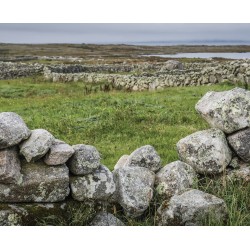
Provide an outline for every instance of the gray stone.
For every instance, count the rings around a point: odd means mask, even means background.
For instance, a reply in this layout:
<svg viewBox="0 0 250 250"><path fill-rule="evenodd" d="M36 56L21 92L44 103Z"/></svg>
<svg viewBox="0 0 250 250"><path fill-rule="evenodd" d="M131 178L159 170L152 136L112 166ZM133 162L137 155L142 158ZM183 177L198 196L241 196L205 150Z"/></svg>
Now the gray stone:
<svg viewBox="0 0 250 250"><path fill-rule="evenodd" d="M122 222L117 218L113 215L109 213L105 212L99 212L95 217L91 223L89 224L92 226L125 226L123 222Z"/></svg>
<svg viewBox="0 0 250 250"><path fill-rule="evenodd" d="M193 167L196 172L202 174L218 174L224 171L230 162L232 158L231 152L227 144L226 138L224 134L221 130L217 129L209 129L207 130L199 131L188 136L180 140L177 144L177 148L180 159L184 162Z"/></svg>
<svg viewBox="0 0 250 250"><path fill-rule="evenodd" d="M235 88L228 91L217 92L211 91L205 94L201 100L196 104L195 108L208 123L213 127L218 128L227 133L232 133L239 130L250 126L250 91L245 90L240 88Z"/></svg>
<svg viewBox="0 0 250 250"><path fill-rule="evenodd" d="M242 160L237 157L233 157L230 163L229 162L229 167L234 169L238 169L243 167L247 167L249 166L250 168L250 163L243 162Z"/></svg>
<svg viewBox="0 0 250 250"><path fill-rule="evenodd" d="M23 176L19 183L6 185L7 184L0 184L0 202L55 202L64 200L69 194L69 173L68 168L64 165L54 167L45 165L43 162L32 163L28 163L23 160L21 169L21 173Z"/></svg>
<svg viewBox="0 0 250 250"><path fill-rule="evenodd" d="M11 112L3 112L1 113L0 114L0 149L1 149L13 146L19 144L22 140L26 139L30 136L31 132L27 127L23 120L20 116L15 113Z"/></svg>
<svg viewBox="0 0 250 250"><path fill-rule="evenodd" d="M36 130L32 130L31 136L26 140L20 144L20 153L24 156L27 161L28 162L35 161L41 158L47 153L54 141L54 138L52 134L47 131L43 129L34 129Z"/></svg>
<svg viewBox="0 0 250 250"><path fill-rule="evenodd" d="M21 168L21 164L18 155L17 148L15 147L10 147L12 148L8 148L0 150L0 183L7 183L5 184L12 183L16 183L21 178L21 174L20 172Z"/></svg>
<svg viewBox="0 0 250 250"><path fill-rule="evenodd" d="M131 154L128 158L125 165L126 166L134 167L132 166L139 167L143 167L155 172L161 168L161 161L160 157L154 148L155 147L153 147L149 145L145 145L137 149L133 152Z"/></svg>
<svg viewBox="0 0 250 250"><path fill-rule="evenodd" d="M125 166L128 159L129 155L125 155L121 156L121 157L118 161L114 167L114 170L119 169L117 168L124 167Z"/></svg>
<svg viewBox="0 0 250 250"><path fill-rule="evenodd" d="M20 226L21 224L21 216L17 213L14 211L10 209L8 210L0 210L0 226Z"/></svg>
<svg viewBox="0 0 250 250"><path fill-rule="evenodd" d="M126 214L130 217L138 217L142 215L144 211L148 208L151 200L153 196L153 189L155 178L155 174L147 168L141 167L132 167L128 166L124 167L118 169L114 171L114 178L116 185L116 200L124 209Z"/></svg>
<svg viewBox="0 0 250 250"><path fill-rule="evenodd" d="M230 135L227 137L229 145L232 147L235 152L242 160L246 162L250 162L250 128L247 128L247 129L236 132L235 133Z"/></svg>
<svg viewBox="0 0 250 250"><path fill-rule="evenodd" d="M47 165L60 165L66 163L71 156L73 155L74 151L73 147L61 141L57 140L55 140L55 141L50 148L50 149L46 155L44 161Z"/></svg>
<svg viewBox="0 0 250 250"><path fill-rule="evenodd" d="M161 71L169 70L180 69L178 70L183 70L183 64L181 62L174 60L168 60L161 69Z"/></svg>
<svg viewBox="0 0 250 250"><path fill-rule="evenodd" d="M229 173L227 175L227 179L233 181L239 181L243 183L249 183L250 181L250 166L246 166L248 167L241 167L240 169L232 170L234 171L229 171Z"/></svg>
<svg viewBox="0 0 250 250"><path fill-rule="evenodd" d="M67 164L71 172L75 175L86 175L91 173L95 171L100 165L100 155L96 148L94 146L81 144L78 144L73 146L73 148L75 152L73 155L69 160Z"/></svg>
<svg viewBox="0 0 250 250"><path fill-rule="evenodd" d="M167 165L159 170L156 174L155 184L156 186L156 191L159 196L164 198L167 199L171 198L172 196L181 192L185 190L186 189L191 188L194 183L197 179L196 178L196 174L193 168L187 164L178 160Z"/></svg>
<svg viewBox="0 0 250 250"><path fill-rule="evenodd" d="M100 167L93 172L93 173L83 176L72 176L70 179L70 185L72 193L72 196L75 200L82 201L90 199L104 201L108 200L113 194L114 193L116 188L115 185L112 172L106 167L104 166L100 166Z"/></svg>
<svg viewBox="0 0 250 250"><path fill-rule="evenodd" d="M164 202L157 211L158 215L158 225L183 225L188 226L203 225L205 221L209 218L215 221L225 222L227 215L227 209L225 201L212 195L199 190L193 189L185 192L181 194L173 196L168 203Z"/></svg>

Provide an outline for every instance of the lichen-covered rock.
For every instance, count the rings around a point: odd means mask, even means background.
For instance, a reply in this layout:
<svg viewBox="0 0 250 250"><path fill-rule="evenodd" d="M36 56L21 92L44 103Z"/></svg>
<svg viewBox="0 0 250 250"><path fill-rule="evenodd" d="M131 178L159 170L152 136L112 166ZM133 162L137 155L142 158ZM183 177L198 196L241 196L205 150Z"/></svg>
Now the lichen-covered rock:
<svg viewBox="0 0 250 250"><path fill-rule="evenodd" d="M196 104L195 108L208 123L213 127L218 128L227 133L232 133L239 130L250 126L250 91L245 90L240 88L235 88L229 91L217 92L211 91L205 94L205 96Z"/></svg>
<svg viewBox="0 0 250 250"><path fill-rule="evenodd" d="M52 202L63 201L69 194L69 173L68 168L64 165L54 167L45 165L43 162L31 163L24 162L22 162L21 173L23 175L19 183L6 185L4 184L0 184L0 202Z"/></svg>
<svg viewBox="0 0 250 250"><path fill-rule="evenodd" d="M19 144L22 140L26 139L30 136L31 132L27 127L23 120L20 116L15 113L11 112L3 112L1 113L0 114L0 149L1 149L13 146Z"/></svg>
<svg viewBox="0 0 250 250"><path fill-rule="evenodd" d="M10 147L12 148L8 148L0 150L0 183L6 183L4 184L12 183L16 183L21 177L21 172L20 174L21 166L21 165L16 147Z"/></svg>
<svg viewBox="0 0 250 250"><path fill-rule="evenodd" d="M107 212L99 212L95 217L93 220L90 224L92 226L125 226L123 222L122 222L117 218L113 215Z"/></svg>
<svg viewBox="0 0 250 250"><path fill-rule="evenodd" d="M74 151L73 147L59 140L55 140L45 157L44 162L48 165L53 165L51 166L60 165L66 163L71 156L73 155Z"/></svg>
<svg viewBox="0 0 250 250"><path fill-rule="evenodd" d="M70 184L72 195L72 196L75 200L82 201L90 199L103 201L107 201L113 194L114 193L116 188L115 185L112 172L106 167L104 166L100 166L100 167L93 172L93 173L83 176L74 176L70 178Z"/></svg>
<svg viewBox="0 0 250 250"><path fill-rule="evenodd" d="M17 226L21 225L21 216L17 213L14 211L10 209L8 210L0 210L0 226Z"/></svg>
<svg viewBox="0 0 250 250"><path fill-rule="evenodd" d="M230 163L229 164L229 168L236 169L247 167L249 166L250 168L250 163L247 163L243 161L237 157L233 157Z"/></svg>
<svg viewBox="0 0 250 250"><path fill-rule="evenodd" d="M250 128L248 128L243 130L242 130L230 135L227 137L229 145L231 146L236 153L242 160L246 162L250 162Z"/></svg>
<svg viewBox="0 0 250 250"><path fill-rule="evenodd" d="M119 169L117 168L124 167L125 166L127 161L129 157L129 155L124 155L120 157L120 158L114 167L114 170Z"/></svg>
<svg viewBox="0 0 250 250"><path fill-rule="evenodd" d="M36 130L32 130L31 136L26 140L20 144L20 153L24 156L27 161L28 162L35 161L43 157L48 151L53 143L55 139L52 134L47 131L43 129L34 129Z"/></svg>
<svg viewBox="0 0 250 250"><path fill-rule="evenodd" d="M223 172L230 162L232 157L232 155L227 143L226 137L222 131L218 129L209 129L207 130L199 131L192 134L180 140L177 144L177 148L180 160L184 162L193 167L196 172L202 174L217 174Z"/></svg>
<svg viewBox="0 0 250 250"><path fill-rule="evenodd" d="M150 145L146 145L137 149L133 152L131 154L128 158L126 162L125 166L136 167L143 167L155 172L156 171L160 169L161 165L161 161L160 157L154 148Z"/></svg>
<svg viewBox="0 0 250 250"><path fill-rule="evenodd" d="M169 61L165 62L164 66L162 67L160 71L171 70L177 69L182 70L184 68L182 63L178 61L174 60L167 60Z"/></svg>
<svg viewBox="0 0 250 250"><path fill-rule="evenodd" d="M228 172L227 177L228 180L234 181L238 181L244 183L249 183L250 181L250 166L246 166L248 167L242 167L239 169L233 170Z"/></svg>
<svg viewBox="0 0 250 250"><path fill-rule="evenodd" d="M196 180L196 174L193 168L187 164L178 160L167 165L159 170L156 174L155 184L156 186L156 191L159 196L164 198L167 199L171 198L172 196L192 187L192 186Z"/></svg>
<svg viewBox="0 0 250 250"><path fill-rule="evenodd" d="M227 217L227 209L225 201L212 195L199 190L193 189L185 192L181 194L173 196L168 203L164 202L157 211L158 215L158 225L181 225L190 226L201 225L209 218L215 221L220 221L224 222Z"/></svg>
<svg viewBox="0 0 250 250"><path fill-rule="evenodd" d="M68 162L67 165L72 173L75 175L86 175L91 173L95 171L100 165L100 155L96 148L94 146L81 144L76 144L78 145L73 145L73 148L75 152Z"/></svg>
<svg viewBox="0 0 250 250"><path fill-rule="evenodd" d="M147 168L141 167L132 167L128 166L124 167L118 169L114 171L114 178L116 185L116 190L115 197L116 195L116 200L123 208L128 216L133 217L138 217L142 215L145 210L149 207L150 202L153 197L153 189L155 178L155 174Z"/></svg>

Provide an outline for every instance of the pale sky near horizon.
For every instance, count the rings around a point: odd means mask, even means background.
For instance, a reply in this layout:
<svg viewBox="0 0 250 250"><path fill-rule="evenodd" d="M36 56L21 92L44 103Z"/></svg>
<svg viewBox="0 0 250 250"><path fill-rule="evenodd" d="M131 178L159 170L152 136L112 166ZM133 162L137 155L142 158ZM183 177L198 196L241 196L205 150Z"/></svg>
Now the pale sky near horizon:
<svg viewBox="0 0 250 250"><path fill-rule="evenodd" d="M94 24L89 23L81 24L23 24L19 23L13 24L8 24L0 23L0 43L123 43L166 42L184 42L182 43L193 41L238 41L242 43L250 44L250 24L178 24L117 24L104 24L106 23Z"/></svg>

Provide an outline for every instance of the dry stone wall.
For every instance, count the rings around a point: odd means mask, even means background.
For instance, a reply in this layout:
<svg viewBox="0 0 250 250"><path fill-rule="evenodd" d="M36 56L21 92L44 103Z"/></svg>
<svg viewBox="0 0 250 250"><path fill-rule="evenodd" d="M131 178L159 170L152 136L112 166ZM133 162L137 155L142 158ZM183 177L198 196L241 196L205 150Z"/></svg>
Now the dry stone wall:
<svg viewBox="0 0 250 250"><path fill-rule="evenodd" d="M250 91L239 88L221 92L208 92L196 105L197 112L211 125L211 129L196 132L180 140L176 145L180 159L163 167L161 159L154 147L150 145L146 145L137 149L129 155L121 156L112 173L106 166L102 165L100 154L94 146L81 144L71 146L64 142L57 139L50 133L43 129L30 130L18 114L10 112L0 112L0 225L31 225L38 214L65 214L65 209L70 200L76 204L91 202L104 204L102 210L89 225L114 225L121 226L125 224L106 211L108 204L119 205L127 217L136 218L143 216L149 207L156 194L162 203L157 209L157 225L201 225L208 216L212 216L217 220L225 222L227 218L227 207L225 201L215 196L193 188L202 175L239 181L239 186L250 181L250 142L249 138L250 120Z"/></svg>

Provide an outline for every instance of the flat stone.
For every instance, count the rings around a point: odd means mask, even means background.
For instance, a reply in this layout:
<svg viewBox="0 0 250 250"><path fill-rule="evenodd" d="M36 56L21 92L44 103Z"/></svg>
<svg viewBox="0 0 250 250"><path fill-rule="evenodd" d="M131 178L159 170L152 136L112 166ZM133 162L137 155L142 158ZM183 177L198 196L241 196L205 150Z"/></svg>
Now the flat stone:
<svg viewBox="0 0 250 250"><path fill-rule="evenodd" d="M1 149L13 146L19 144L22 140L26 139L30 136L31 132L26 125L21 117L15 113L11 112L4 112L0 113L0 149Z"/></svg>
<svg viewBox="0 0 250 250"><path fill-rule="evenodd" d="M63 201L69 194L69 173L68 168L64 165L54 167L45 165L43 162L32 163L28 163L23 160L21 169L22 179L20 182L21 183L5 185L7 184L0 184L0 202L52 202Z"/></svg>
<svg viewBox="0 0 250 250"><path fill-rule="evenodd" d="M126 162L125 166L127 166L134 167L132 166L139 167L143 167L155 172L161 168L161 161L160 157L154 148L150 145L146 145L137 149L133 152L131 154L128 158Z"/></svg>
<svg viewBox="0 0 250 250"><path fill-rule="evenodd" d="M117 168L124 167L125 166L128 159L129 155L125 155L121 156L121 157L118 161L114 167L114 170L119 169Z"/></svg>
<svg viewBox="0 0 250 250"><path fill-rule="evenodd" d="M50 149L46 155L44 161L47 165L52 165L52 166L56 165L60 165L66 163L71 156L73 155L74 151L73 147L61 141L55 140L55 141L50 148Z"/></svg>
<svg viewBox="0 0 250 250"><path fill-rule="evenodd" d="M47 131L43 129L34 129L36 130L32 130L31 136L26 140L20 144L20 153L24 156L27 161L28 162L35 161L43 157L49 150L53 143L55 139L52 134Z"/></svg>
<svg viewBox="0 0 250 250"><path fill-rule="evenodd" d="M123 222L122 222L117 218L113 215L109 213L105 212L99 212L95 217L91 223L89 224L92 226L125 226Z"/></svg>
<svg viewBox="0 0 250 250"><path fill-rule="evenodd" d="M91 199L95 200L106 201L112 196L116 189L114 181L112 172L106 167L104 166L100 166L100 167L93 172L93 173L83 176L72 176L70 179L70 185L73 199L80 201Z"/></svg>
<svg viewBox="0 0 250 250"><path fill-rule="evenodd" d="M228 136L227 139L229 144L233 149L236 154L245 162L250 162L250 128L249 128L242 130Z"/></svg>
<svg viewBox="0 0 250 250"><path fill-rule="evenodd" d="M155 178L155 173L146 168L142 167L131 167L129 166L120 168L114 171L114 178L116 185L115 199L123 208L128 217L140 217L149 206L150 202L153 197L153 189Z"/></svg>
<svg viewBox="0 0 250 250"><path fill-rule="evenodd" d="M202 225L208 217L216 221L225 222L227 215L227 208L224 200L210 194L195 189L191 189L181 194L173 196L168 203L164 202L157 211L158 215L158 225L167 226L174 225L195 226Z"/></svg>
<svg viewBox="0 0 250 250"><path fill-rule="evenodd" d="M76 144L78 145L73 145L73 148L75 152L72 157L71 157L67 163L67 165L69 168L72 174L77 175L85 175L89 174L93 172L101 165L100 162L100 155L96 148L94 146L81 144Z"/></svg>
<svg viewBox="0 0 250 250"><path fill-rule="evenodd" d="M250 91L240 88L235 88L228 91L217 92L211 91L205 94L199 101L196 105L195 108L200 114L212 127L217 128L229 134L250 126Z"/></svg>
<svg viewBox="0 0 250 250"><path fill-rule="evenodd" d="M156 191L159 196L164 198L167 199L171 198L174 195L184 191L185 190L192 187L192 186L197 179L196 174L193 168L187 164L178 160L167 165L159 170L156 174L155 184L156 186Z"/></svg>
<svg viewBox="0 0 250 250"><path fill-rule="evenodd" d="M229 149L226 138L224 134L221 130L217 129L209 129L207 130L199 131L192 134L180 140L177 144L177 148L180 160L184 162L193 167L196 172L202 174L212 174L210 175L218 174L224 171L230 162L232 158L231 150Z"/></svg>
<svg viewBox="0 0 250 250"><path fill-rule="evenodd" d="M4 183L6 184L13 183L17 183L21 176L20 169L21 171L21 165L16 147L10 147L12 148L8 148L0 150L0 183Z"/></svg>

